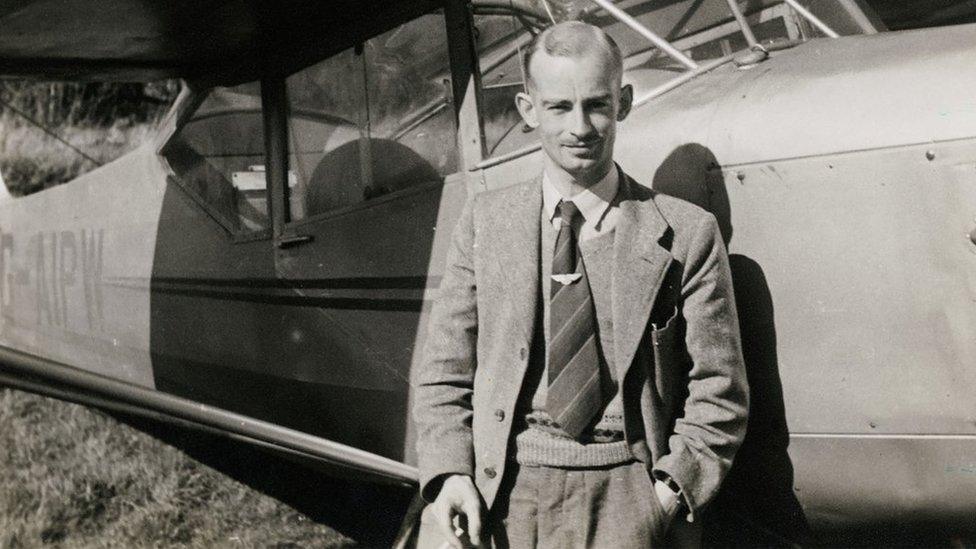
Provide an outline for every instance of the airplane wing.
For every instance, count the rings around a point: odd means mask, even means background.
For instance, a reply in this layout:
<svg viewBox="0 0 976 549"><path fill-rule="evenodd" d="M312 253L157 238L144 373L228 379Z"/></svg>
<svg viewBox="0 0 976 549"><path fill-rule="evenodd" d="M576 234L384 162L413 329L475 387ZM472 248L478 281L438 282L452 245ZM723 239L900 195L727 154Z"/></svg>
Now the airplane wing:
<svg viewBox="0 0 976 549"><path fill-rule="evenodd" d="M417 9L418 4L375 0L332 0L324 11L321 2L313 0L292 0L286 3L269 0L168 0L164 2L141 0L11 0L0 5L0 75L54 79L139 81L163 78L211 76L236 81L255 76L263 62L266 67L290 66L296 61L320 57L333 44L346 43L350 33L375 34L394 15ZM976 20L976 2L969 0L868 0L892 29ZM421 9L432 9L437 2L423 3Z"/></svg>
<svg viewBox="0 0 976 549"><path fill-rule="evenodd" d="M164 2L141 0L11 0L0 5L0 75L57 79L139 81L171 77L222 76L233 79L258 70L258 63L272 63L295 56L295 51L317 57L332 44L345 43L351 32L368 36L377 32L365 20L380 28L391 16L418 9L416 4L406 8L402 3L377 0L330 0L328 10L323 10L321 1L293 0L286 3L263 0L168 0Z"/></svg>

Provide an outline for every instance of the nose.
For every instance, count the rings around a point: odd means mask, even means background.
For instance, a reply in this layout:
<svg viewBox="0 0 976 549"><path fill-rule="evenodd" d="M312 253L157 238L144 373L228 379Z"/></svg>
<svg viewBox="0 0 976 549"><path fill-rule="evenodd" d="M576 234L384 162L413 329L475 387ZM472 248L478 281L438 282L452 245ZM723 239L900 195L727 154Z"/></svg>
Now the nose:
<svg viewBox="0 0 976 549"><path fill-rule="evenodd" d="M584 141L590 138L594 130L588 114L581 106L577 105L573 110L571 114L571 120L570 133L579 141Z"/></svg>

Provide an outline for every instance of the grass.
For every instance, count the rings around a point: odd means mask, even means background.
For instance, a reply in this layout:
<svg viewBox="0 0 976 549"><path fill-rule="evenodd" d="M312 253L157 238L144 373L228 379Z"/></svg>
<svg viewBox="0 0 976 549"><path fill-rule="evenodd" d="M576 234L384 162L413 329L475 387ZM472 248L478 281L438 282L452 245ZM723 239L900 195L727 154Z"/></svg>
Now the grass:
<svg viewBox="0 0 976 549"><path fill-rule="evenodd" d="M32 193L70 180L124 154L144 142L167 111L180 90L180 83L174 79L147 83L51 82L2 78L0 82L0 171L12 194L16 196Z"/></svg>
<svg viewBox="0 0 976 549"><path fill-rule="evenodd" d="M100 412L76 405L9 389L0 390L0 547L345 547L354 543L326 526L317 524L296 510L189 457L185 453Z"/></svg>
<svg viewBox="0 0 976 549"><path fill-rule="evenodd" d="M57 128L51 130L62 139L85 154L83 155L34 126L26 125L8 115L0 117L0 172L11 193L15 196L30 194L58 184L64 183L103 164L121 156L142 144L152 135L155 126L148 124L132 124L122 121L106 128L95 126L76 125Z"/></svg>

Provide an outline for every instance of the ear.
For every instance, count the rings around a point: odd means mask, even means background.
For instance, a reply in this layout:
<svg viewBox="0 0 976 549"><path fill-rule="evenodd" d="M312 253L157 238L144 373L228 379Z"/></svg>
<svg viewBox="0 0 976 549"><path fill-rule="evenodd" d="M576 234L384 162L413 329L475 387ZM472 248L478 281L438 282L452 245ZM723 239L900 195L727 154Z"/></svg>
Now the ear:
<svg viewBox="0 0 976 549"><path fill-rule="evenodd" d="M621 88L619 108L616 119L618 121L623 121L629 114L633 105L633 88L629 83Z"/></svg>
<svg viewBox="0 0 976 549"><path fill-rule="evenodd" d="M515 97L516 108L527 126L533 129L539 127L538 113L535 108L531 95L525 92L519 92Z"/></svg>

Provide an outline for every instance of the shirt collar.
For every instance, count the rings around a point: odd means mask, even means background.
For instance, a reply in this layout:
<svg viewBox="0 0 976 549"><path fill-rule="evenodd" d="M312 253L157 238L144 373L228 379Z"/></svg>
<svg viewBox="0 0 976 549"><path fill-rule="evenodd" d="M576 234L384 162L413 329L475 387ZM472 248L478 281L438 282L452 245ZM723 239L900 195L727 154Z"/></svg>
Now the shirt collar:
<svg viewBox="0 0 976 549"><path fill-rule="evenodd" d="M542 178L543 208L547 218L551 223L555 216L556 208L562 199L573 201L587 223L598 224L610 207L618 192L620 182L618 170L615 164L599 182L571 197L563 197L549 178L548 173L544 171Z"/></svg>

